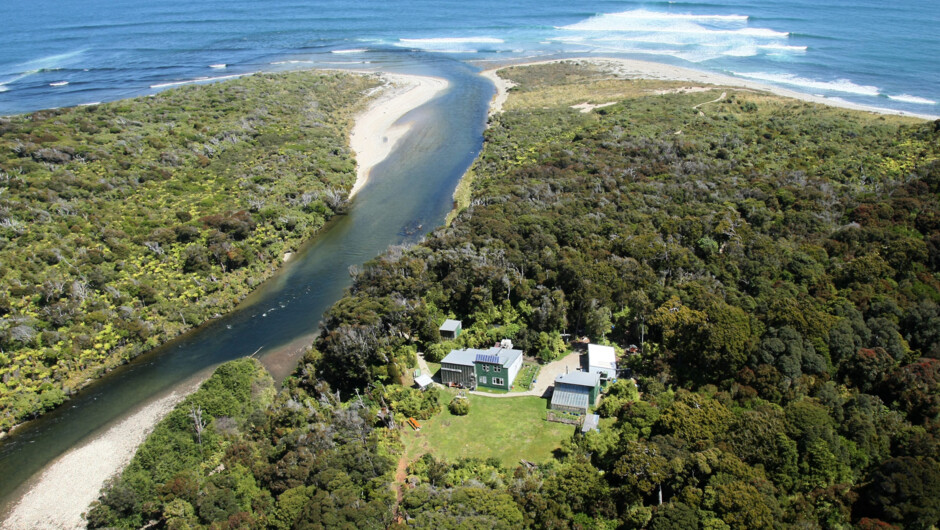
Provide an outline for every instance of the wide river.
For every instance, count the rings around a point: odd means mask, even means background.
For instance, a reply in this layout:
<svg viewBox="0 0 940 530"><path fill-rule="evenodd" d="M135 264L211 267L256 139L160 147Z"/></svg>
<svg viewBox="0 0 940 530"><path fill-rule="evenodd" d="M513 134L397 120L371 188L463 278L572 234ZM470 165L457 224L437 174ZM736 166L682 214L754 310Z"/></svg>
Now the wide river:
<svg viewBox="0 0 940 530"><path fill-rule="evenodd" d="M92 384L60 408L19 429L0 444L0 515L27 489L32 477L69 449L82 444L157 397L165 395L223 362L256 353L278 379L288 374L297 360L296 348L283 347L312 337L325 310L340 298L352 281L348 269L381 254L388 246L413 241L440 225L453 205L452 194L458 181L480 151L488 103L493 93L493 85L464 63L442 58L415 65L414 60L389 56L379 65L382 70L444 77L452 83L445 93L402 118L416 124L387 159L373 169L370 181L356 196L348 213L333 220L319 235L294 256L278 274L263 285L230 314L209 323L133 361Z"/></svg>

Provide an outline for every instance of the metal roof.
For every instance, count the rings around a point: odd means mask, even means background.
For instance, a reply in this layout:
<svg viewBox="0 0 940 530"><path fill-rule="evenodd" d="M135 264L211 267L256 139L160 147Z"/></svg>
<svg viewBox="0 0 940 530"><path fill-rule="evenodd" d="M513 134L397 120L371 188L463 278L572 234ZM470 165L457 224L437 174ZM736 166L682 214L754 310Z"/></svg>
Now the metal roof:
<svg viewBox="0 0 940 530"><path fill-rule="evenodd" d="M558 383L588 387L594 387L600 384L600 378L599 374L586 372L576 371L557 376L555 380L556 386Z"/></svg>
<svg viewBox="0 0 940 530"><path fill-rule="evenodd" d="M616 355L613 347L593 344L588 344L588 363L590 367L595 367L616 370Z"/></svg>
<svg viewBox="0 0 940 530"><path fill-rule="evenodd" d="M453 364L467 366L474 366L474 363L478 350L472 350L465 349L461 350L453 350L440 362L443 364Z"/></svg>
<svg viewBox="0 0 940 530"><path fill-rule="evenodd" d="M589 394L576 387L556 387L553 393L551 402L552 406L557 406L572 407L587 410L589 402Z"/></svg>
<svg viewBox="0 0 940 530"><path fill-rule="evenodd" d="M461 328L462 324L461 321L457 320L450 319L446 319L439 329L441 331L455 331Z"/></svg>
<svg viewBox="0 0 940 530"><path fill-rule="evenodd" d="M522 350L507 349L494 347L487 350L473 349L453 350L440 362L443 364L454 364L466 366L474 366L474 363L479 362L497 364L508 367L515 363L523 354Z"/></svg>
<svg viewBox="0 0 940 530"><path fill-rule="evenodd" d="M432 384L433 380L429 375L423 374L415 378L415 382L419 387L424 388Z"/></svg>

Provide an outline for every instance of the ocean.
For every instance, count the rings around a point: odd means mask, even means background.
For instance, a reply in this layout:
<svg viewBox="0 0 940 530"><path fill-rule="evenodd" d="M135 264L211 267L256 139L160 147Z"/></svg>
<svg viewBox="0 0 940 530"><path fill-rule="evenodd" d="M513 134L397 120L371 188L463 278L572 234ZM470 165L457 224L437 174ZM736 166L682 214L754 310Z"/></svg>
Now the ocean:
<svg viewBox="0 0 940 530"><path fill-rule="evenodd" d="M35 0L0 4L4 30L0 37L0 114L21 113L48 107L81 105L146 94L185 83L214 81L261 71L316 67L426 71L439 61L499 61L581 55L609 55L654 61L721 73L861 104L923 114L940 114L940 3L935 0L838 0L823 2L804 0L671 1L537 0L498 2L491 0L268 0L240 0Z"/></svg>

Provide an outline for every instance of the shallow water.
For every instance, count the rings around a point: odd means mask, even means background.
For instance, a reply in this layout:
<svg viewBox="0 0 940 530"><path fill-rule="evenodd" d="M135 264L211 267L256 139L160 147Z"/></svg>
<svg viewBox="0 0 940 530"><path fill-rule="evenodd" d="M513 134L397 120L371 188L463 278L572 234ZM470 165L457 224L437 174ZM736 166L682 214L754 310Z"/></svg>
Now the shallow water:
<svg viewBox="0 0 940 530"><path fill-rule="evenodd" d="M435 100L403 117L416 125L387 159L373 169L371 180L357 195L348 214L335 218L322 233L297 253L279 273L245 300L235 312L191 332L115 371L78 394L64 406L19 429L0 445L0 501L5 505L22 492L22 486L38 470L70 448L99 433L146 402L222 362L252 354L260 348L259 357L281 378L291 371L297 360L297 344L315 333L322 313L341 296L350 283L349 266L363 263L384 251L390 245L413 241L440 224L452 206L452 194L459 179L480 150L488 100L492 97L493 86L462 63L443 59L409 66L406 72L446 77L452 86ZM384 68L393 70L403 68L394 56L384 63ZM264 355L275 351L269 361Z"/></svg>

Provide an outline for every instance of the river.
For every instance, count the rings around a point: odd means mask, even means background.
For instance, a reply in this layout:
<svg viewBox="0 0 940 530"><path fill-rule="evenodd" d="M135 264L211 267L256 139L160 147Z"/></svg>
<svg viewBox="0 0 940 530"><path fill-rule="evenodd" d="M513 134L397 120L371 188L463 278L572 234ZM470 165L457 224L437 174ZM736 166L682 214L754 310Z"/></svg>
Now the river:
<svg viewBox="0 0 940 530"><path fill-rule="evenodd" d="M416 124L387 159L372 169L370 182L357 194L347 214L334 218L314 239L306 244L276 275L263 284L234 311L134 360L90 385L57 410L19 428L0 445L0 513L6 513L12 502L24 493L34 477L60 455L94 437L144 405L208 373L218 364L260 351L257 355L278 380L286 376L297 362L297 346L315 335L322 313L341 297L351 282L349 268L377 256L389 246L414 241L441 224L453 205L451 193L481 148L488 103L494 87L466 64L448 59L416 60L404 54L391 54L379 62L379 70L443 77L451 82L446 92L402 118Z"/></svg>

